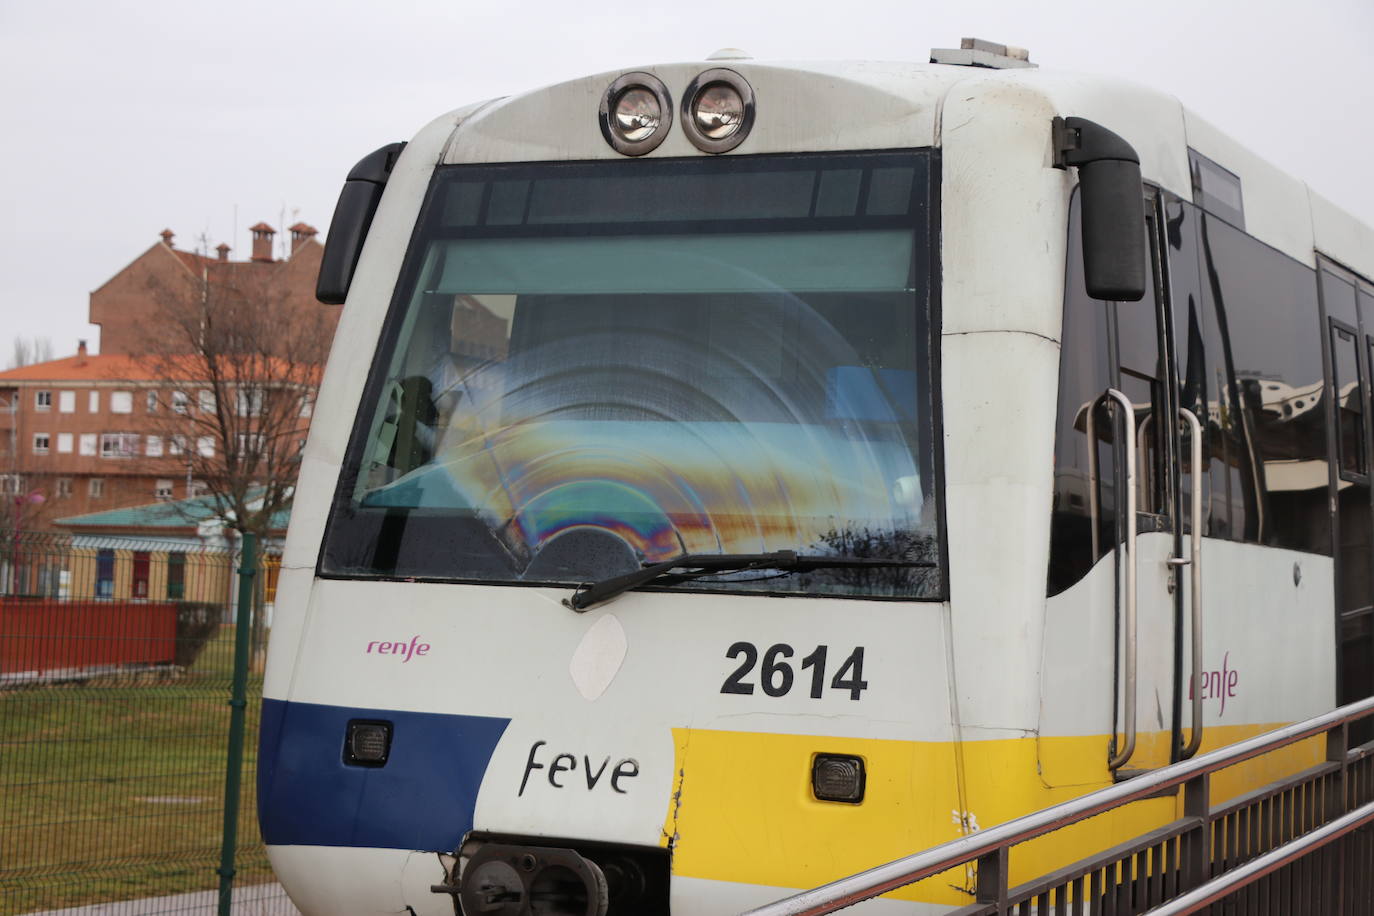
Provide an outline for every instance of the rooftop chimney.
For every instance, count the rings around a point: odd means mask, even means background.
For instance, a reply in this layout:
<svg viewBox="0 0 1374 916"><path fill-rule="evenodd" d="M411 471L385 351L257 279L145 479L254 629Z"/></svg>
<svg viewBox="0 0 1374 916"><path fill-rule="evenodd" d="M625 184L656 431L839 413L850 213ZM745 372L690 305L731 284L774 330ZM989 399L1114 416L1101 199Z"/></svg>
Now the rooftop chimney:
<svg viewBox="0 0 1374 916"><path fill-rule="evenodd" d="M308 240L317 235L318 230L311 226L302 222L299 222L290 227L291 237L291 252L293 256L300 247Z"/></svg>
<svg viewBox="0 0 1374 916"><path fill-rule="evenodd" d="M228 260L228 254L230 250L230 246L222 242L215 248L218 254L218 260L223 262Z"/></svg>
<svg viewBox="0 0 1374 916"><path fill-rule="evenodd" d="M172 248L174 235L170 229L164 229L160 234L163 242L167 247Z"/></svg>
<svg viewBox="0 0 1374 916"><path fill-rule="evenodd" d="M87 341L84 339L79 339L77 355L78 359L82 361L77 364L80 365L85 365L86 358L88 354L87 347Z"/></svg>
<svg viewBox="0 0 1374 916"><path fill-rule="evenodd" d="M275 230L263 221L249 228L252 235L252 253L251 257L253 261L269 262L273 261L272 248Z"/></svg>

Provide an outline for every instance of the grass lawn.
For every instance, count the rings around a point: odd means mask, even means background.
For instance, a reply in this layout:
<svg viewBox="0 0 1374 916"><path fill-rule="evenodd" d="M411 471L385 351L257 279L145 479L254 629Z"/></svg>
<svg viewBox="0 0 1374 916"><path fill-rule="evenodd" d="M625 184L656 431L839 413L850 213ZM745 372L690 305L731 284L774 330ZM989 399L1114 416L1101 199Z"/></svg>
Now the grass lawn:
<svg viewBox="0 0 1374 916"><path fill-rule="evenodd" d="M0 689L0 915L217 888L222 831L234 629L223 626L188 672L115 675L78 683ZM236 886L272 880L256 825L254 780L261 676L252 676L249 683L249 704L240 802Z"/></svg>

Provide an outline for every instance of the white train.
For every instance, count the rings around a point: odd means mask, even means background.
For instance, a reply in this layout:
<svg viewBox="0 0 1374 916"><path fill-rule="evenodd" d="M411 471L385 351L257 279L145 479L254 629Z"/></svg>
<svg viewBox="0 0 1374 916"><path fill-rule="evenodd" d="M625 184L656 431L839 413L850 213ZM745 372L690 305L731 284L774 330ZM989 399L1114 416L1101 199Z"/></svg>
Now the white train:
<svg viewBox="0 0 1374 916"><path fill-rule="evenodd" d="M261 831L280 881L305 913L721 914L763 903L1371 692L1370 362L1374 346L1374 232L1159 93L1109 80L1038 70L1015 50L972 41L929 64L761 63L738 53L594 76L457 110L358 163L339 202L320 280L321 299L345 303L300 475L271 637L258 768ZM1013 861L1013 882L1169 820L1181 801L1163 797L1047 838ZM935 913L969 901L972 877L960 871L861 905L865 913ZM1322 748L1304 744L1278 761L1251 765L1214 792L1233 794L1320 758Z"/></svg>

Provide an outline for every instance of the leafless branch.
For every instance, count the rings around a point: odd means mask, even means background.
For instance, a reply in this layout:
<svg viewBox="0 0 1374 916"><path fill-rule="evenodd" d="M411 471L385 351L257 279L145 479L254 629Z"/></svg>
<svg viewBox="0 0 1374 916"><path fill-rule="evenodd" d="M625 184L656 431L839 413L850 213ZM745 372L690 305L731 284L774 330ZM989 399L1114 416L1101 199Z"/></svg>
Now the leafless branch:
<svg viewBox="0 0 1374 916"><path fill-rule="evenodd" d="M156 442L143 449L145 461L166 473L175 468L203 486L205 495L234 529L266 535L273 516L290 506L321 369L329 346L330 330L321 311L293 307L278 263L205 264L174 285L159 281L150 290L157 304L161 332L156 350L147 356L146 375L159 380L144 389L155 415Z"/></svg>

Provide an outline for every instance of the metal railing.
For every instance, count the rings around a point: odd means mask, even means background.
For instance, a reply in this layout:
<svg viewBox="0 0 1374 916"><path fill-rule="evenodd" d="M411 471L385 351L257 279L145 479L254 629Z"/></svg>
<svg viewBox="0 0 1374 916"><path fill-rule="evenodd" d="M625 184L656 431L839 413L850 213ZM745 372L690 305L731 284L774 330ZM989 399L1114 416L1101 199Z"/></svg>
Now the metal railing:
<svg viewBox="0 0 1374 916"><path fill-rule="evenodd" d="M1373 697L1155 771L959 839L748 911L744 916L806 916L829 913L968 863L977 862L976 903L955 910L950 916L1029 916L1033 914L1180 914L1196 912L1222 897L1249 894L1226 913L1367 914L1374 911L1374 838L1367 826L1374 817L1374 745L1347 750L1349 723L1374 713ZM1007 886L1012 847L1127 804L1181 787L1183 794L1183 817L1135 840L1012 889ZM1209 801L1210 774L1321 734L1326 736L1326 762L1213 809Z"/></svg>

